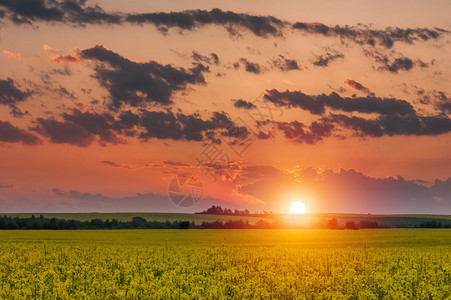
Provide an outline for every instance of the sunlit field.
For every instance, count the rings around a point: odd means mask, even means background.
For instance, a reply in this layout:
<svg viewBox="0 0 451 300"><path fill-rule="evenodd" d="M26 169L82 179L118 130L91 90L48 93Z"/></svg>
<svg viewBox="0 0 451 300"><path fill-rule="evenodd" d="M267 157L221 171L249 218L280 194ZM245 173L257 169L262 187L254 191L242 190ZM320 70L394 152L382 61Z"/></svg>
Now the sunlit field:
<svg viewBox="0 0 451 300"><path fill-rule="evenodd" d="M0 299L44 298L49 299L67 298L88 299L176 299L224 299L228 298L281 299L445 299L451 297L451 230L413 229L377 229L353 231L335 230L115 230L77 231L0 231Z"/></svg>

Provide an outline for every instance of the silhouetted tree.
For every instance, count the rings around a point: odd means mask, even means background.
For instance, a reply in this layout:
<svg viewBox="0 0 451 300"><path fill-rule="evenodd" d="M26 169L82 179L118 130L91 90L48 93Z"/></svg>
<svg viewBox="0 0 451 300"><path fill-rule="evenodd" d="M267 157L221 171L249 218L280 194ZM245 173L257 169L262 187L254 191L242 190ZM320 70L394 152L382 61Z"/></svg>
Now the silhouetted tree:
<svg viewBox="0 0 451 300"><path fill-rule="evenodd" d="M334 219L330 219L328 222L328 228L331 229L337 229L338 227L338 223L336 218L332 218Z"/></svg>
<svg viewBox="0 0 451 300"><path fill-rule="evenodd" d="M179 229L189 229L191 224L190 223L189 221L183 221L179 223Z"/></svg>
<svg viewBox="0 0 451 300"><path fill-rule="evenodd" d="M354 221L347 221L345 225L346 229L352 230L356 230L358 229Z"/></svg>

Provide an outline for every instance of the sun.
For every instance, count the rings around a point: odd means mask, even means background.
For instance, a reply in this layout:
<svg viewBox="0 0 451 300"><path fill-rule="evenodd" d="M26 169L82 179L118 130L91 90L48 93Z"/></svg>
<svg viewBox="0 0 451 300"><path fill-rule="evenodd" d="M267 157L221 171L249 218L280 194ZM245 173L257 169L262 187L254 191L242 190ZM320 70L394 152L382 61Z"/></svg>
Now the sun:
<svg viewBox="0 0 451 300"><path fill-rule="evenodd" d="M293 202L290 207L290 213L293 214L305 214L306 212L306 207L303 202L297 201L295 202Z"/></svg>

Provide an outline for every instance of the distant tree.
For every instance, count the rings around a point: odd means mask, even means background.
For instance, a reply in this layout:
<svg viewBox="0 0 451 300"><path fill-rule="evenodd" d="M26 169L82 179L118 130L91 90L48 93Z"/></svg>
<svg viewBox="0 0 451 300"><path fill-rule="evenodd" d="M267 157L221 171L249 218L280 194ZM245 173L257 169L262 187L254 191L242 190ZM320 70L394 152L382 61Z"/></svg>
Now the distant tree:
<svg viewBox="0 0 451 300"><path fill-rule="evenodd" d="M179 229L189 229L191 224L190 223L189 221L181 221L183 222L179 222Z"/></svg>
<svg viewBox="0 0 451 300"><path fill-rule="evenodd" d="M336 218L335 218L328 220L328 228L331 229L337 229L338 227L338 223Z"/></svg>
<svg viewBox="0 0 451 300"><path fill-rule="evenodd" d="M374 222L366 220L361 220L358 225L358 228L363 228L361 229L368 228L378 228L379 226L380 225L376 222Z"/></svg>
<svg viewBox="0 0 451 300"><path fill-rule="evenodd" d="M442 228L442 223L434 220L433 221L423 222L420 224L420 228Z"/></svg>
<svg viewBox="0 0 451 300"><path fill-rule="evenodd" d="M354 221L350 221L346 222L346 226L345 224L346 229L352 230L356 230L358 229Z"/></svg>

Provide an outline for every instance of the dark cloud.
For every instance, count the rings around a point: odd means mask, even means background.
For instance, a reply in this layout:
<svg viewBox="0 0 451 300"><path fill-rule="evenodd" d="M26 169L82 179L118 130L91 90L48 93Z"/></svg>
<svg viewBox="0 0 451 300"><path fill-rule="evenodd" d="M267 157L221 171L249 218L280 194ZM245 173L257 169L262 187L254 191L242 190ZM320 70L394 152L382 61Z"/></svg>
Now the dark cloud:
<svg viewBox="0 0 451 300"><path fill-rule="evenodd" d="M298 63L295 59L291 59L287 58L282 55L279 55L278 57L271 60L270 62L271 66L280 69L281 71L300 70L301 68L298 64Z"/></svg>
<svg viewBox="0 0 451 300"><path fill-rule="evenodd" d="M251 62L249 61L245 58L240 58L238 62L234 63L234 68L237 69L240 67L240 64L243 64L245 68L246 71L252 73L256 74L260 74L262 71L262 70L261 66L257 63Z"/></svg>
<svg viewBox="0 0 451 300"><path fill-rule="evenodd" d="M140 116L136 119L141 129L142 129L137 137L146 140L151 138L196 141L202 141L206 139L208 132L212 132L218 129L224 129L232 122L224 112L214 112L211 118L207 120L203 120L200 115L196 114L188 115L181 113L174 114L170 111L164 112L159 112L142 110Z"/></svg>
<svg viewBox="0 0 451 300"><path fill-rule="evenodd" d="M32 94L31 91L23 91L16 87L16 83L10 78L8 78L5 80L0 79L0 104L7 105L15 104L19 102L23 101Z"/></svg>
<svg viewBox="0 0 451 300"><path fill-rule="evenodd" d="M7 121L0 121L0 142L16 143L20 142L27 145L35 145L41 143L40 139L34 135L28 132L13 125Z"/></svg>
<svg viewBox="0 0 451 300"><path fill-rule="evenodd" d="M66 23L77 25L94 24L117 24L121 23L122 19L121 15L107 13L102 8L97 5L91 6L86 6L86 0L65 0L61 1L51 0L0 0L0 6L5 8L8 15L11 21L17 24L31 24L35 21L55 22Z"/></svg>
<svg viewBox="0 0 451 300"><path fill-rule="evenodd" d="M116 167L122 167L122 165L116 163L111 161L101 161L102 164L105 164L109 166Z"/></svg>
<svg viewBox="0 0 451 300"><path fill-rule="evenodd" d="M401 135L415 135L420 136L424 135L431 136L447 133L451 131L451 119L440 116L418 116L414 114L410 114L402 116L396 115L386 115L380 116L374 119L366 119L355 116L351 117L343 115L336 115L332 114L332 115L323 119L324 121L341 125L345 128L353 130L357 135L365 137L375 137Z"/></svg>
<svg viewBox="0 0 451 300"><path fill-rule="evenodd" d="M285 138L297 143L315 144L325 138L332 137L345 138L348 133L353 136L365 138L374 138L386 136L412 135L417 136L434 136L451 132L451 119L443 116L419 116L414 114L402 115L383 115L373 119L366 119L361 117L338 114L330 114L329 116L320 118L309 125L296 121L288 122L266 121L267 125L272 125L271 132L277 130L283 133Z"/></svg>
<svg viewBox="0 0 451 300"><path fill-rule="evenodd" d="M285 137L286 138L295 142L298 143L314 144L324 139L323 138L331 136L334 126L326 122L312 122L311 125L307 126L297 121L291 122L274 122L276 125L278 130L282 131Z"/></svg>
<svg viewBox="0 0 451 300"><path fill-rule="evenodd" d="M215 64L215 65L219 64L219 58L217 54L215 53L210 53L210 55L202 55L195 51L192 52L192 57L196 62L203 63L211 65L211 64Z"/></svg>
<svg viewBox="0 0 451 300"><path fill-rule="evenodd" d="M352 79L347 79L343 82L345 83L350 87L356 90L361 91L362 91L370 96L374 97L375 95L374 93L370 91L371 90L360 83Z"/></svg>
<svg viewBox="0 0 451 300"><path fill-rule="evenodd" d="M393 73L397 73L400 70L408 71L412 68L414 64L412 60L406 57L401 58L397 58L392 61L391 61L385 56L383 57L377 57L376 61L382 64L382 65L380 69L389 71Z"/></svg>
<svg viewBox="0 0 451 300"><path fill-rule="evenodd" d="M410 71L413 67L418 66L422 68L426 68L430 66L419 59L414 60L407 57L399 53L393 52L388 55L376 50L371 50L365 49L364 54L368 57L373 58L378 65L375 68L376 70L381 71L388 71L395 74L401 71Z"/></svg>
<svg viewBox="0 0 451 300"><path fill-rule="evenodd" d="M445 94L444 92L439 91L435 91L434 94L434 107L439 110L444 114L451 114L451 98L448 98Z"/></svg>
<svg viewBox="0 0 451 300"><path fill-rule="evenodd" d="M0 189L8 189L13 188L16 186L12 184L0 184Z"/></svg>
<svg viewBox="0 0 451 300"><path fill-rule="evenodd" d="M223 130L232 122L228 116L223 112L214 112L209 119L204 120L199 114L195 114L187 115L180 112L175 114L170 111L151 111L142 109L137 112L123 111L117 116L107 113L83 112L77 109L73 109L70 113L62 113L61 119L49 118L48 119L40 118L35 120L36 125L30 129L44 136L49 138L51 143L63 143L70 144L82 147L86 147L96 142L103 146L107 144L115 145L127 142L121 137L135 137L142 140L149 140L153 138L160 139L185 140L190 141L202 141L214 137L216 131Z"/></svg>
<svg viewBox="0 0 451 300"><path fill-rule="evenodd" d="M321 67L327 67L329 64L330 63L338 59L340 59L344 58L344 54L336 51L331 51L333 52L328 52L324 54L317 57L313 63L313 65Z"/></svg>
<svg viewBox="0 0 451 300"><path fill-rule="evenodd" d="M451 131L451 120L444 114L440 115L424 116L418 114L408 101L391 98L366 97L344 98L333 92L329 95L307 95L299 91L290 91L280 92L276 90L268 90L265 99L279 106L298 107L308 111L313 114L324 116L307 126L299 121L288 122L266 121L265 125L269 124L273 126L272 130L282 131L286 138L299 143L313 144L327 137L337 137L344 138L347 132L360 137L375 137L404 135L431 136L445 134ZM342 114L330 114L324 117L327 108L351 113L353 112L373 114L379 114L374 118L365 118L358 116L350 116ZM365 89L364 86L353 80L347 83L359 89ZM443 95L441 99L448 99Z"/></svg>
<svg viewBox="0 0 451 300"><path fill-rule="evenodd" d="M259 37L278 36L282 36L282 32L286 22L271 16L257 16L226 11L216 8L209 11L203 10L190 10L179 12L165 12L134 14L129 14L126 18L126 22L141 24L149 23L155 25L163 32L167 32L169 28L175 27L184 30L193 30L208 25L216 25L224 27L231 35L238 35L241 30L247 30Z"/></svg>
<svg viewBox="0 0 451 300"><path fill-rule="evenodd" d="M87 132L93 135L98 136L101 143L105 143L118 144L124 142L119 138L118 138L113 130L114 123L116 122L115 118L109 113L105 113L101 114L92 112L82 112L78 109L74 109L70 114L66 113L62 113L62 117L66 122L70 122L82 128Z"/></svg>
<svg viewBox="0 0 451 300"><path fill-rule="evenodd" d="M143 63L138 63L127 59L101 45L96 45L94 47L80 51L79 55L84 59L88 59L96 61L95 73L94 77L109 91L112 101L111 106L116 109L126 104L134 107L145 106L149 104L158 104L165 105L172 104L171 98L174 92L186 89L188 84L205 84L203 73L208 72L208 68L199 63L195 63L191 69L177 68L170 65L162 65L154 61Z"/></svg>
<svg viewBox="0 0 451 300"><path fill-rule="evenodd" d="M37 118L37 126L31 129L35 131L44 136L50 138L51 143L55 143L59 144L62 143L80 146L81 147L85 147L91 144L95 141L95 136L90 132L85 130L80 126L71 122L61 121L54 119L49 119Z"/></svg>
<svg viewBox="0 0 451 300"><path fill-rule="evenodd" d="M109 143L113 144L124 143L122 139L118 137L116 133L113 129L115 120L113 116L107 113L103 114L88 112L82 112L76 108L70 113L62 113L62 120L57 120L53 118L46 119L42 118L36 119L36 126L31 129L44 136L50 138L51 143L62 143L86 147L97 141L102 145Z"/></svg>
<svg viewBox="0 0 451 300"><path fill-rule="evenodd" d="M191 165L185 163L179 162L167 161L163 161L164 164L167 165L175 167L187 167Z"/></svg>
<svg viewBox="0 0 451 300"><path fill-rule="evenodd" d="M233 100L234 104L235 107L238 108L251 109L255 109L256 107L254 103L246 101L242 99L236 99L238 100Z"/></svg>
<svg viewBox="0 0 451 300"><path fill-rule="evenodd" d="M274 89L272 90L268 90L265 99L279 106L298 107L308 111L313 114L324 114L326 107L335 110L341 110L347 112L376 113L385 115L396 114L400 114L402 115L415 112L413 107L408 101L391 98L368 97L344 98L334 92L328 95L323 94L319 95L307 95L299 91L289 91L287 90L283 92Z"/></svg>
<svg viewBox="0 0 451 300"><path fill-rule="evenodd" d="M378 45L387 48L392 48L395 42L400 42L410 44L412 44L417 41L423 41L436 40L440 38L449 31L438 28L428 29L430 28L408 28L388 27L383 30L372 29L362 25L360 26L330 26L320 23L314 23L298 22L293 24L293 28L309 34L314 34L332 37L336 37L340 38L344 41L349 41L357 44L364 45L374 46Z"/></svg>

